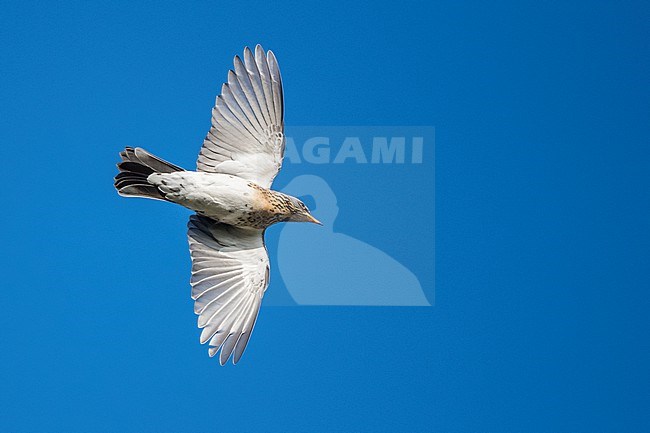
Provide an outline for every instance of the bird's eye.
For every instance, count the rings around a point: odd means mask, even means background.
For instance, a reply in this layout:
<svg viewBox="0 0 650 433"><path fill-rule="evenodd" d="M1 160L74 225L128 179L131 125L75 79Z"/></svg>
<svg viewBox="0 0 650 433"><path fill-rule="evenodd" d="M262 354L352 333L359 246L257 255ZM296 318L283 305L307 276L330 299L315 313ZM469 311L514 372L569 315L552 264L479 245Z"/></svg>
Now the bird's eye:
<svg viewBox="0 0 650 433"><path fill-rule="evenodd" d="M305 210L314 209L315 209L316 205L314 197L310 194L306 194L299 197L300 203L304 206Z"/></svg>

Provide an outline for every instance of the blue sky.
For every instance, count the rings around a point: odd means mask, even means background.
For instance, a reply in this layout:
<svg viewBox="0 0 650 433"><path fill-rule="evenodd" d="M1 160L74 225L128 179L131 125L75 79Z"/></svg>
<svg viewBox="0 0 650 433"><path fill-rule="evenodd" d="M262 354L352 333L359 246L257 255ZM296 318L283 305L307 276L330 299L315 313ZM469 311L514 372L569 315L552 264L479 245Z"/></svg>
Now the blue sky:
<svg viewBox="0 0 650 433"><path fill-rule="evenodd" d="M647 339L650 297L648 168L650 161L648 7L644 2L394 2L309 2L275 5L268 2L20 2L0 5L0 155L3 161L2 266L4 279L0 293L0 430L9 432L416 431L472 432L647 431L650 352ZM119 198L112 187L118 150L127 145L141 146L190 169L209 124L209 111L234 55L257 43L276 51L284 77L287 125L435 126L435 188L413 181L433 171L433 159L418 176L409 167L327 166L294 165L277 179L280 187L299 174L322 174L337 192L339 211L336 229L386 251L419 275L426 293L436 293L433 308L264 307L243 362L223 368L200 347L189 295L189 261L184 230L188 211L163 203ZM396 199L381 210L374 206L382 195ZM270 291L283 285L276 271ZM396 204L413 203L409 213Z"/></svg>

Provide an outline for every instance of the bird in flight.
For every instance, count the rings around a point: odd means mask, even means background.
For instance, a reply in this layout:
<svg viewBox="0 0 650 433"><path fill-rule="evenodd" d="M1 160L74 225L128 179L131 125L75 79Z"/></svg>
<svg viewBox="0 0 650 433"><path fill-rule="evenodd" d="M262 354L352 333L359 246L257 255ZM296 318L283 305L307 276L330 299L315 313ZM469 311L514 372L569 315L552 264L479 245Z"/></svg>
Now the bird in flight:
<svg viewBox="0 0 650 433"><path fill-rule="evenodd" d="M200 151L196 171L189 171L161 159L141 148L128 147L120 153L119 172L113 181L119 195L130 197L142 197L177 203L195 212L188 221L188 238L192 264L191 276L192 296L201 334L200 344L208 342L210 357L220 351L219 361L223 366L231 356L235 364L240 360L252 333L264 294L269 284L270 264L264 241L264 229L278 222L308 222L320 224L299 199L270 189L273 181L281 167L285 148L283 88L278 63L272 51L265 52L259 44L253 52L246 46L242 60L238 55L234 59L234 71L230 70L212 111L211 127Z"/></svg>

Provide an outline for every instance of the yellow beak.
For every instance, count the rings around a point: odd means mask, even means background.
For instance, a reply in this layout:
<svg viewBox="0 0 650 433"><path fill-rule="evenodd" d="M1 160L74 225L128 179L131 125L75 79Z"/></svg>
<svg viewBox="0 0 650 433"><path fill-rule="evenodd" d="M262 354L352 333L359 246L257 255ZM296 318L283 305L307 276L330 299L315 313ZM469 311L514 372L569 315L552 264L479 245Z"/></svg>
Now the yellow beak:
<svg viewBox="0 0 650 433"><path fill-rule="evenodd" d="M322 225L322 223L311 215L310 213L308 216L308 222L311 222L320 225Z"/></svg>

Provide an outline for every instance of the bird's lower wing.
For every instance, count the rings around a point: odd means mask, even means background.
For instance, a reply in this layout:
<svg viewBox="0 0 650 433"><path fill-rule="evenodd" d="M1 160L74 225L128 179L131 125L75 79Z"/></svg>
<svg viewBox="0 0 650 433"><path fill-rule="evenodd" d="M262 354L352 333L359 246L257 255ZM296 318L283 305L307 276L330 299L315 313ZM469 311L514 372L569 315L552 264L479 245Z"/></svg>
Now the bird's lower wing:
<svg viewBox="0 0 650 433"><path fill-rule="evenodd" d="M237 363L242 356L254 327L264 293L269 284L269 261L263 240L263 230L238 228L196 215L192 215L188 224L188 238L192 262L192 297L195 301L195 313L199 315L198 325L202 330L200 340L202 344L209 342L209 355L213 356L221 349L219 361L223 366L233 352L233 363Z"/></svg>

